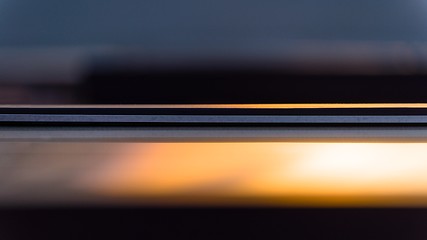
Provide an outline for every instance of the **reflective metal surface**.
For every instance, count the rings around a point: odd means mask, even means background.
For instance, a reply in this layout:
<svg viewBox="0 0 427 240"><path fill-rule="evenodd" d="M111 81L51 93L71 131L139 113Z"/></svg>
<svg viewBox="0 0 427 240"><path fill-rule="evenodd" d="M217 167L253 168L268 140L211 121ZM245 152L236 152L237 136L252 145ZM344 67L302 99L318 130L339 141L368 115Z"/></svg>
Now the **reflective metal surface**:
<svg viewBox="0 0 427 240"><path fill-rule="evenodd" d="M1 169L0 206L88 205L151 206L297 206L325 207L354 206L372 207L376 206L423 207L427 205L427 179L424 174L427 170L427 129L422 127L390 128L373 127L323 128L241 128L235 127L205 128L107 127L78 128L56 127L28 127L24 128L2 127L0 133L0 161Z"/></svg>

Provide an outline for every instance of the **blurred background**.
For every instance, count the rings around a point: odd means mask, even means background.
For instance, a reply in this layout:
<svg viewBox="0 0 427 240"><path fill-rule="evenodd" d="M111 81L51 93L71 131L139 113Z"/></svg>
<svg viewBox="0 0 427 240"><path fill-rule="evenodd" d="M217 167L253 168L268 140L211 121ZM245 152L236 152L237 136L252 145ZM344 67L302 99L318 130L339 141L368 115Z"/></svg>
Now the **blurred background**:
<svg viewBox="0 0 427 240"><path fill-rule="evenodd" d="M206 133L207 138L197 138L203 129L124 127L125 135L106 127L64 129L60 126L17 127L1 126L0 133L0 239L109 237L158 238L249 238L402 239L427 239L426 141L425 126L346 128L325 129L313 128L280 130L276 128L264 129L269 134L255 137L251 135L256 128L214 129ZM100 1L0 0L0 104L121 104L170 103L427 103L427 2L423 0L359 0L287 0L283 1L227 0L207 1L185 0L106 0ZM176 134L177 130L194 137L180 139ZM351 130L344 142L342 134Z"/></svg>
<svg viewBox="0 0 427 240"><path fill-rule="evenodd" d="M279 1L199 1L189 0L181 1L123 0L58 2L51 0L32 1L22 0L1 0L0 5L0 103L38 104L107 103L215 103L358 102L425 102L424 90L427 59L427 18L425 1L419 0L400 1L396 0L354 1L325 0Z"/></svg>

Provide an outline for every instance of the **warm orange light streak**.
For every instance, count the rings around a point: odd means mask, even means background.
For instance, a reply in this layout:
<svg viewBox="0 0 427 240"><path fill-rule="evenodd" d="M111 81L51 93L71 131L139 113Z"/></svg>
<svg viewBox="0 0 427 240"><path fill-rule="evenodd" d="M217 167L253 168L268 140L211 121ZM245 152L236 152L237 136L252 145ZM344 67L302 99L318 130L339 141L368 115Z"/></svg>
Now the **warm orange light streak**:
<svg viewBox="0 0 427 240"><path fill-rule="evenodd" d="M298 109L331 108L339 109L346 108L360 108L364 109L369 108L427 108L427 103L366 103L362 104L356 103L321 103L319 104L121 104L101 105L103 104L93 105L88 104L82 105L18 105L20 104L12 105L0 105L0 108L55 108L59 107L64 108L131 108L188 108L196 109L199 108L208 108L213 109L217 108L236 109L255 109L259 108L270 109Z"/></svg>
<svg viewBox="0 0 427 240"><path fill-rule="evenodd" d="M268 200L273 199L278 202L285 203L292 200L294 205L300 201L316 205L320 200L327 204L364 202L371 203L380 201L384 204L402 201L409 204L415 198L427 206L427 143L167 143L145 144L135 143L126 146L124 157L115 160L99 171L91 174L78 183L79 187L99 194L117 197L143 198L148 197L163 197L172 201L174 196L191 198L208 197L240 198L246 201L252 198Z"/></svg>

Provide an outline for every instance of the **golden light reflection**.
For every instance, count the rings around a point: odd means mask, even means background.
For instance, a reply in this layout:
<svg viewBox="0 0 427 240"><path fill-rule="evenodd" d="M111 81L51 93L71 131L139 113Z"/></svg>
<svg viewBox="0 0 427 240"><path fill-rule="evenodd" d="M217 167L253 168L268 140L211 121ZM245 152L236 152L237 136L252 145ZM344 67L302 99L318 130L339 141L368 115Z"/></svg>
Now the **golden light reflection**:
<svg viewBox="0 0 427 240"><path fill-rule="evenodd" d="M111 161L102 168L79 181L76 186L98 194L122 198L142 198L158 197L172 200L177 196L189 199L206 198L235 198L244 200L271 201L296 204L303 202L311 204L324 203L328 204L345 203L385 203L402 202L410 204L415 201L427 204L427 143L288 143L139 143L123 145L121 157Z"/></svg>
<svg viewBox="0 0 427 240"><path fill-rule="evenodd" d="M55 108L59 107L64 108L113 108L117 107L122 108L154 108L158 109L167 108L185 108L192 109L203 108L214 109L218 108L223 109L320 109L328 108L332 109L353 108L365 109L374 108L427 108L427 103L318 103L314 104L312 103L304 104L298 103L296 104L112 104L106 105L100 104L90 105L92 104L78 105L27 105L22 105L16 104L10 105L4 104L0 104L0 107L5 108Z"/></svg>

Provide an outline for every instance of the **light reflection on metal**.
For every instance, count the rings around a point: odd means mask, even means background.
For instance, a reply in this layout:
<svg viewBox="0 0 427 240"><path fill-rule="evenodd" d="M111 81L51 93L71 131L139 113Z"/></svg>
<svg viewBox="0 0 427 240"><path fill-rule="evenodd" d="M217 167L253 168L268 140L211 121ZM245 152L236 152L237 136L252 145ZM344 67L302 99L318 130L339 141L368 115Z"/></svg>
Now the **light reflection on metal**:
<svg viewBox="0 0 427 240"><path fill-rule="evenodd" d="M280 143L177 143L127 144L123 146L123 155L76 182L75 187L87 191L112 198L147 200L154 199L154 203L178 203L181 198L184 203L239 203L309 205L410 205L427 205L427 143L340 143L282 142Z"/></svg>
<svg viewBox="0 0 427 240"><path fill-rule="evenodd" d="M78 105L79 104L53 105L46 104L40 105L12 104L0 104L0 108L53 108L57 107L66 108L138 108L158 108L162 109L167 108L185 108L196 109L201 108L214 109L218 108L223 109L272 109L321 109L329 108L331 109L354 108L364 109L375 108L427 108L427 103L369 103L365 104L353 103L324 103L314 104L308 103L310 104L111 104L107 105L103 104L98 104L94 105L90 104Z"/></svg>

